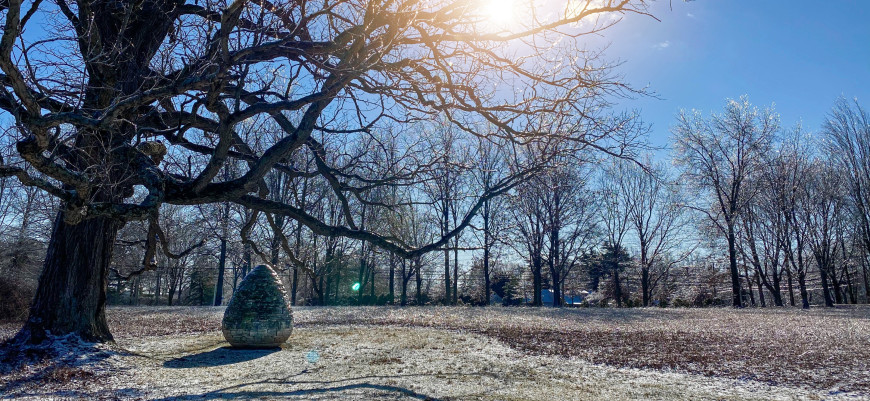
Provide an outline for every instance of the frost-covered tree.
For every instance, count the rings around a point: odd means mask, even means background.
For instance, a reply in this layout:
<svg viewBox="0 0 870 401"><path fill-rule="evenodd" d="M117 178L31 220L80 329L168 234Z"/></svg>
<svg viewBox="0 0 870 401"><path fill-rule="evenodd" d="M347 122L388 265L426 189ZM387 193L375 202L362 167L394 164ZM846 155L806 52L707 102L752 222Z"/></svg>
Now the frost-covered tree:
<svg viewBox="0 0 870 401"><path fill-rule="evenodd" d="M709 205L695 208L707 215L709 219L724 236L728 245L729 268L732 282L732 304L736 307L742 307L740 276L738 268L737 229L741 215L758 189L749 185L751 176L763 167L763 157L769 149L774 136L779 129L779 117L770 109L759 109L749 103L748 98L744 96L737 100L729 100L723 113L706 118L698 111L680 113L677 123L672 129L676 152L675 160L683 167L684 178L700 193L709 198Z"/></svg>

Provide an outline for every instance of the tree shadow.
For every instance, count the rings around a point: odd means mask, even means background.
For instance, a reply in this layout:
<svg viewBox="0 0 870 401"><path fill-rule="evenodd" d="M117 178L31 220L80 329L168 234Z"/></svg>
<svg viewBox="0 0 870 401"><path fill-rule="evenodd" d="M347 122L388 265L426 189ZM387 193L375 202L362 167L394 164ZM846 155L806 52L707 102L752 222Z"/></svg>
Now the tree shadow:
<svg viewBox="0 0 870 401"><path fill-rule="evenodd" d="M345 398L341 393L357 390L371 390L389 393L392 400L396 394L405 398L432 401L440 401L440 399L408 389L403 387L370 383L349 384L288 391L246 391L234 392L218 390L201 394L194 394L183 396L174 396L153 400L157 401L186 400L239 399L277 399L292 398L307 399L319 395L331 396L337 399ZM370 394L366 394L366 399L379 399Z"/></svg>
<svg viewBox="0 0 870 401"><path fill-rule="evenodd" d="M227 347L222 347L209 351L185 356L172 359L164 362L163 366L167 368L186 368L209 367L228 365L258 359L282 350L278 347L263 349L242 349Z"/></svg>
<svg viewBox="0 0 870 401"><path fill-rule="evenodd" d="M77 380L99 380L100 370L92 368L101 365L113 356L126 355L124 351L119 349L112 344L101 344L88 342L73 334L61 336L47 335L43 341L37 344L31 344L26 340L30 339L28 332L21 330L19 334L0 344L0 399L5 399L7 394L24 391L28 388L46 383L62 386Z"/></svg>
<svg viewBox="0 0 870 401"><path fill-rule="evenodd" d="M432 374L369 375L332 380L296 380L301 376L312 372L306 369L297 373L281 378L271 378L246 382L225 387L199 394L175 395L151 400L155 401L188 400L233 399L321 399L387 399L391 400L400 399L414 399L430 401L442 401L434 396L421 393L408 388L395 385L376 383L382 380L417 377L432 377ZM259 390L245 390L245 388L260 386L280 387L287 386L303 386L308 388L292 390L269 389ZM494 374L486 372L475 372L446 375L455 377L466 376L487 376L495 378ZM353 393L362 390L367 390L377 392L363 394Z"/></svg>
<svg viewBox="0 0 870 401"><path fill-rule="evenodd" d="M430 395L423 394L405 387L393 385L372 383L371 380L391 379L395 378L416 376L420 377L432 375L426 374L392 375L372 375L333 380L292 380L298 377L310 372L306 369L302 371L283 378L272 378L238 384L210 391L200 394L177 395L152 400L156 401L187 400L232 399L280 399L295 398L308 400L320 396L324 399L343 399L361 396L361 394L349 394L347 393L362 390L376 391L382 394L364 394L365 399L386 399L395 400L397 396L403 399L414 399L432 401L440 401L440 399ZM294 390L245 390L243 388L262 385L273 386L305 386L309 388ZM477 374L460 374L455 376L469 376ZM355 383L346 383L359 381Z"/></svg>

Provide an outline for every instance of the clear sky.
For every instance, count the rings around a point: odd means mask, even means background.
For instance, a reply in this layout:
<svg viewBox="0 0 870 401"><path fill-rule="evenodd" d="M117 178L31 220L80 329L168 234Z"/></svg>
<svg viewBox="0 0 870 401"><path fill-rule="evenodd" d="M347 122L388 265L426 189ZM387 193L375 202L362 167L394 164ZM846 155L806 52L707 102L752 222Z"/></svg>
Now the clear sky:
<svg viewBox="0 0 870 401"><path fill-rule="evenodd" d="M670 130L680 109L699 109L707 115L712 111L721 112L727 98L736 98L746 93L753 104L763 107L775 102L775 110L782 116L782 127L793 127L799 120L807 131L818 131L825 117L839 96L857 97L864 107L870 108L870 0L831 0L827 1L793 0L697 0L691 2L660 0L652 4L651 11L661 22L648 17L631 15L604 33L603 41L611 43L605 57L625 61L618 71L635 87L647 86L658 94L661 99L643 98L621 102L623 107L639 109L645 121L653 124L650 142L657 146L668 145Z"/></svg>

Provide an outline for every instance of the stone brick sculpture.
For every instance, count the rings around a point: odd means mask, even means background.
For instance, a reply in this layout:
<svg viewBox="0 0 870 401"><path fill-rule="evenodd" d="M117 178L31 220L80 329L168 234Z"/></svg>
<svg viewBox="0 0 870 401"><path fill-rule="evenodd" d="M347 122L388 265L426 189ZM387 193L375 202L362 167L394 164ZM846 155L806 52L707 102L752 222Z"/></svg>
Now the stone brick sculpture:
<svg viewBox="0 0 870 401"><path fill-rule="evenodd" d="M226 339L233 347L246 348L269 348L278 347L288 339L292 330L292 312L288 304L285 290L280 279L271 267L264 265L258 265L242 281L226 308L222 322L222 331Z"/></svg>

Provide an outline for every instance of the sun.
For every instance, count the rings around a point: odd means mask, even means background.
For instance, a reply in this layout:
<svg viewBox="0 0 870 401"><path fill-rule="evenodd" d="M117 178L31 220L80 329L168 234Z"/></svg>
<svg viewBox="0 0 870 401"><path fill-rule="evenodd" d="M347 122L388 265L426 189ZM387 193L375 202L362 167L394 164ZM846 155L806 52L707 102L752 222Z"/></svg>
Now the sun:
<svg viewBox="0 0 870 401"><path fill-rule="evenodd" d="M506 28L507 26L515 21L515 0L481 0L482 4L481 11L483 17L492 25L499 28Z"/></svg>

